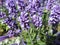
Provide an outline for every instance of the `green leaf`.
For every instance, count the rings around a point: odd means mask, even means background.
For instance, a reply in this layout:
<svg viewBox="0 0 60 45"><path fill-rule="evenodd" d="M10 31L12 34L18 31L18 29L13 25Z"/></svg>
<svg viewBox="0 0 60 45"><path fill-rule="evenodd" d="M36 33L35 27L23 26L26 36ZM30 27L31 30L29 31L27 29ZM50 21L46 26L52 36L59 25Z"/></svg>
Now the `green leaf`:
<svg viewBox="0 0 60 45"><path fill-rule="evenodd" d="M6 31L8 31L9 27L7 25L6 27Z"/></svg>

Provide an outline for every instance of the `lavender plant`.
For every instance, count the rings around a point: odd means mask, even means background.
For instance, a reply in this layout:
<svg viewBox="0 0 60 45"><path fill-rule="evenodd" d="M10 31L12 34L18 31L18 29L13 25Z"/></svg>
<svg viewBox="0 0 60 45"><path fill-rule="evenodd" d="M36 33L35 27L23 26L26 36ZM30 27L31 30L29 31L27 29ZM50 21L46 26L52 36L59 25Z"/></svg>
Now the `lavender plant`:
<svg viewBox="0 0 60 45"><path fill-rule="evenodd" d="M54 0L50 1L52 0L6 0L4 1L5 0L1 1L0 14L0 45L60 45L59 41L60 42L59 38L60 39L59 35L60 37L60 34L58 32L58 25L60 25L59 22L60 24L60 7L59 3L56 3L59 1Z"/></svg>

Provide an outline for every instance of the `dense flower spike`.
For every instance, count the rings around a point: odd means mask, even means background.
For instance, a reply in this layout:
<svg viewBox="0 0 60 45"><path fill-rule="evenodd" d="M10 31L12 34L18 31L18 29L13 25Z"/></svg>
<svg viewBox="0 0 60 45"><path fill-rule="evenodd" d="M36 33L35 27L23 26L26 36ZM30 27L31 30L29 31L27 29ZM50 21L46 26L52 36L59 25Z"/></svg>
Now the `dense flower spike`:
<svg viewBox="0 0 60 45"><path fill-rule="evenodd" d="M9 30L6 35L9 37L13 37L14 36L14 32L11 30Z"/></svg>
<svg viewBox="0 0 60 45"><path fill-rule="evenodd" d="M1 44L1 43L0 41L0 43L0 45L55 45L60 45L60 39L59 41L60 37L60 34L57 34L58 30L59 29L56 29L60 27L58 24L60 21L60 5L57 5L60 4L60 3L57 2L59 1L57 0L0 0L0 11L1 9L0 14L0 33L1 37L0 35L0 40L4 44ZM4 41L3 42L4 39L8 39ZM49 15L49 20L48 18ZM53 43L55 44L50 44ZM11 40L12 38L12 42ZM50 24L52 25L49 25Z"/></svg>
<svg viewBox="0 0 60 45"><path fill-rule="evenodd" d="M55 24L60 22L60 6L58 5L54 5L51 11L51 13L49 17L49 21L47 21L51 24Z"/></svg>
<svg viewBox="0 0 60 45"><path fill-rule="evenodd" d="M41 7L40 1L38 0L33 0L32 4L32 8L33 8L37 9Z"/></svg>
<svg viewBox="0 0 60 45"><path fill-rule="evenodd" d="M14 20L10 17L9 17L5 19L4 22L5 23L9 26L9 27L14 29L15 27L17 29L18 28L17 25L16 21Z"/></svg>
<svg viewBox="0 0 60 45"><path fill-rule="evenodd" d="M11 18L16 19L18 17L18 13L17 15L18 11L16 5L16 1L18 0L8 0L10 1L6 0L5 2L7 10L8 10L8 16ZM14 23L13 21L12 23ZM10 23L9 22L9 24L10 24Z"/></svg>
<svg viewBox="0 0 60 45"><path fill-rule="evenodd" d="M6 3L5 2L6 8L14 8L15 6L15 0L7 0L5 1Z"/></svg>
<svg viewBox="0 0 60 45"><path fill-rule="evenodd" d="M18 0L18 7L19 11L25 11L23 10L28 11L32 9L30 8L34 8L36 10L41 7L41 5L40 0Z"/></svg>
<svg viewBox="0 0 60 45"><path fill-rule="evenodd" d="M30 22L29 19L28 15L29 17L28 13L24 12L21 12L21 14L18 20L20 21L20 26L21 24L22 29L29 29L30 28L29 23Z"/></svg>
<svg viewBox="0 0 60 45"><path fill-rule="evenodd" d="M16 19L18 16L18 14L13 12L8 15L10 18Z"/></svg>
<svg viewBox="0 0 60 45"><path fill-rule="evenodd" d="M52 11L51 12L53 13L56 12L57 14L60 13L60 5L55 5L52 7ZM54 11L54 12L53 12L53 11Z"/></svg>
<svg viewBox="0 0 60 45"><path fill-rule="evenodd" d="M0 18L5 18L6 16L6 14L4 12L0 11Z"/></svg>
<svg viewBox="0 0 60 45"><path fill-rule="evenodd" d="M30 6L29 1L30 0L18 0L17 2L18 6L17 6L19 10L20 11L24 11L26 7L26 9L27 9L31 8L28 6ZM29 7L29 8L28 8L28 7Z"/></svg>
<svg viewBox="0 0 60 45"><path fill-rule="evenodd" d="M39 8L36 10L33 8L31 8L30 13L30 15L31 19L34 15L35 14L41 17L42 17L43 13L43 9Z"/></svg>
<svg viewBox="0 0 60 45"><path fill-rule="evenodd" d="M9 39L11 37L18 36L21 32L21 30L19 29L15 29L13 30L9 30L6 35Z"/></svg>
<svg viewBox="0 0 60 45"><path fill-rule="evenodd" d="M59 22L59 16L54 14L51 14L50 18L49 16L49 23L51 24L55 24Z"/></svg>
<svg viewBox="0 0 60 45"><path fill-rule="evenodd" d="M34 15L32 19L33 24L37 27L41 27L42 25L42 18L38 16Z"/></svg>
<svg viewBox="0 0 60 45"><path fill-rule="evenodd" d="M39 0L33 0L31 3L31 8L29 10L31 19L33 15L36 14L40 16L40 18L43 14L43 7L41 7L41 4Z"/></svg>
<svg viewBox="0 0 60 45"><path fill-rule="evenodd" d="M53 6L53 4L54 6L56 2L55 1L57 0L51 0L53 1L49 0L48 1L46 7L47 10L50 10Z"/></svg>
<svg viewBox="0 0 60 45"><path fill-rule="evenodd" d="M6 4L6 8L7 8L9 13L13 13L11 12L16 13L17 13L16 6L16 0L9 0L8 2L8 0L4 3Z"/></svg>

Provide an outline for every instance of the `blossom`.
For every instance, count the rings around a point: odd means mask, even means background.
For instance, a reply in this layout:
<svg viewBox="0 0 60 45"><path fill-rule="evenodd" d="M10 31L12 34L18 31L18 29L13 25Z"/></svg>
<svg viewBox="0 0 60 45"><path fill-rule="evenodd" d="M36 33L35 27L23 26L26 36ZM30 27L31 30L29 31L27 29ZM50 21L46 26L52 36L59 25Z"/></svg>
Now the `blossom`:
<svg viewBox="0 0 60 45"><path fill-rule="evenodd" d="M13 0L6 0L5 3L7 9L8 7L11 8L15 7L15 1Z"/></svg>
<svg viewBox="0 0 60 45"><path fill-rule="evenodd" d="M54 4L55 6L56 0L51 0L53 1L49 0L48 1L46 7L47 10L50 10L53 6Z"/></svg>
<svg viewBox="0 0 60 45"><path fill-rule="evenodd" d="M28 0L18 0L17 4L19 5L17 6L19 10L20 11L24 11L26 6L28 6L28 2L29 4Z"/></svg>
<svg viewBox="0 0 60 45"><path fill-rule="evenodd" d="M48 20L49 24L56 24L60 22L60 11L59 7L60 7L59 5L54 5L52 8L49 18L49 22Z"/></svg>
<svg viewBox="0 0 60 45"><path fill-rule="evenodd" d="M59 16L54 14L51 14L53 15L49 17L49 22L48 20L49 24L57 24L59 21Z"/></svg>
<svg viewBox="0 0 60 45"><path fill-rule="evenodd" d="M5 3L6 8L7 8L9 13L15 12L16 13L17 12L16 7L16 0L6 0Z"/></svg>
<svg viewBox="0 0 60 45"><path fill-rule="evenodd" d="M16 0L8 0L10 1L6 0L5 2L7 10L8 10L8 16L14 18L15 18L19 15L17 14L18 12L16 5Z"/></svg>
<svg viewBox="0 0 60 45"><path fill-rule="evenodd" d="M32 23L37 27L41 27L42 25L42 18L36 15L34 15L32 19Z"/></svg>
<svg viewBox="0 0 60 45"><path fill-rule="evenodd" d="M13 37L14 36L14 32L11 30L9 30L6 35L9 37Z"/></svg>
<svg viewBox="0 0 60 45"><path fill-rule="evenodd" d="M13 29L17 29L18 27L16 21L11 18L12 17L7 17L4 21L4 23L8 25L9 27Z"/></svg>
<svg viewBox="0 0 60 45"><path fill-rule="evenodd" d="M0 18L6 18L6 13L4 12L0 11Z"/></svg>
<svg viewBox="0 0 60 45"><path fill-rule="evenodd" d="M21 32L21 30L19 29L15 29L14 32L14 36L18 36Z"/></svg>
<svg viewBox="0 0 60 45"><path fill-rule="evenodd" d="M29 24L30 20L29 22L29 17L28 13L24 12L21 12L21 14L18 20L20 21L20 26L21 24L22 29L29 29L30 28Z"/></svg>
<svg viewBox="0 0 60 45"><path fill-rule="evenodd" d="M8 17L13 18L11 19L15 19L19 16L18 15L17 13L19 12L13 12L9 14Z"/></svg>

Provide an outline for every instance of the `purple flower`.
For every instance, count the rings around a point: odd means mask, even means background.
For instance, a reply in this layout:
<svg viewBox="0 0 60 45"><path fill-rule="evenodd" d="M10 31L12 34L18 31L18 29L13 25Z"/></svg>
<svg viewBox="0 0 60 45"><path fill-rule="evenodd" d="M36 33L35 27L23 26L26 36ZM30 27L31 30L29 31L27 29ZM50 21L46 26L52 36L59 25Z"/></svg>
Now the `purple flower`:
<svg viewBox="0 0 60 45"><path fill-rule="evenodd" d="M21 11L25 11L23 10L28 11L32 8L34 8L36 10L41 7L40 2L40 0L18 0L18 4L17 2L18 6L18 9Z"/></svg>
<svg viewBox="0 0 60 45"><path fill-rule="evenodd" d="M5 18L6 16L6 14L5 13L0 11L0 18Z"/></svg>
<svg viewBox="0 0 60 45"><path fill-rule="evenodd" d="M52 9L51 13L55 13L54 12L58 14L60 14L60 5L54 5L52 8Z"/></svg>
<svg viewBox="0 0 60 45"><path fill-rule="evenodd" d="M48 20L49 24L57 24L59 21L59 16L54 14L50 14L53 15L49 17L49 22Z"/></svg>
<svg viewBox="0 0 60 45"><path fill-rule="evenodd" d="M11 8L10 13L14 13L17 14L18 12L18 10L16 8L15 6L15 8Z"/></svg>
<svg viewBox="0 0 60 45"><path fill-rule="evenodd" d="M16 34L18 34L22 31L20 29L16 29L14 32Z"/></svg>
<svg viewBox="0 0 60 45"><path fill-rule="evenodd" d="M6 0L5 3L6 7L9 8L7 7L11 8L14 8L16 6L15 3L17 1L13 0Z"/></svg>
<svg viewBox="0 0 60 45"><path fill-rule="evenodd" d="M10 28L15 29L13 28L17 29L18 27L16 21L11 18L12 17L8 17L4 20L4 24L5 22Z"/></svg>
<svg viewBox="0 0 60 45"><path fill-rule="evenodd" d="M14 5L15 2L14 1L10 1L8 4L9 7L11 8L15 7L15 3Z"/></svg>
<svg viewBox="0 0 60 45"><path fill-rule="evenodd" d="M16 0L8 0L10 1L6 0L6 7L8 10L9 16L13 18L14 17L15 19L18 15L18 13L17 15L18 11L16 7Z"/></svg>
<svg viewBox="0 0 60 45"><path fill-rule="evenodd" d="M4 41L3 40L8 38L8 36L0 36L0 41Z"/></svg>
<svg viewBox="0 0 60 45"><path fill-rule="evenodd" d="M42 25L42 18L36 15L35 14L32 18L32 23L37 27L41 27Z"/></svg>
<svg viewBox="0 0 60 45"><path fill-rule="evenodd" d="M41 17L43 16L43 7L41 7L37 9L37 15Z"/></svg>
<svg viewBox="0 0 60 45"><path fill-rule="evenodd" d="M21 30L19 29L11 29L13 30L9 30L6 35L7 36L10 38L11 37L18 36L21 32Z"/></svg>
<svg viewBox="0 0 60 45"><path fill-rule="evenodd" d="M49 22L48 20L49 24L56 24L60 22L60 9L59 8L60 6L56 5L55 4L52 8L49 18Z"/></svg>
<svg viewBox="0 0 60 45"><path fill-rule="evenodd" d="M33 8L31 8L30 13L30 17L31 19L34 15L35 14L37 13L35 9Z"/></svg>
<svg viewBox="0 0 60 45"><path fill-rule="evenodd" d="M31 8L34 8L36 10L41 7L40 2L39 0L33 0L31 3Z"/></svg>
<svg viewBox="0 0 60 45"><path fill-rule="evenodd" d="M6 24L10 26L10 27L13 26L12 18L7 18L4 20Z"/></svg>
<svg viewBox="0 0 60 45"><path fill-rule="evenodd" d="M33 15L36 14L41 17L43 13L43 7L41 7L41 5L40 0L33 0L31 3L29 11L30 13L30 15L31 19Z"/></svg>
<svg viewBox="0 0 60 45"><path fill-rule="evenodd" d="M46 7L47 10L50 10L53 6L54 4L55 6L56 0L51 0L53 1L49 0L48 1Z"/></svg>
<svg viewBox="0 0 60 45"><path fill-rule="evenodd" d="M26 3L24 2L24 0L18 0L18 8L20 11L24 11L26 6L27 6ZM25 1L26 1L26 0Z"/></svg>
<svg viewBox="0 0 60 45"><path fill-rule="evenodd" d="M9 30L6 35L9 37L13 37L14 36L14 32L11 30Z"/></svg>
<svg viewBox="0 0 60 45"><path fill-rule="evenodd" d="M13 12L8 15L10 18L16 19L18 16L19 15L15 12L16 13Z"/></svg>
<svg viewBox="0 0 60 45"><path fill-rule="evenodd" d="M6 0L5 5L6 3L6 8L7 8L9 13L15 12L16 13L17 12L16 7L16 0L8 0L10 1Z"/></svg>
<svg viewBox="0 0 60 45"><path fill-rule="evenodd" d="M30 3L25 7L25 11L29 12L31 8L31 6L33 4Z"/></svg>
<svg viewBox="0 0 60 45"><path fill-rule="evenodd" d="M21 14L18 20L20 21L20 26L21 24L22 29L29 29L30 28L29 24L30 20L29 22L29 16L27 12L21 12Z"/></svg>
<svg viewBox="0 0 60 45"><path fill-rule="evenodd" d="M30 11L30 15L31 19L34 15L39 15L37 16L42 17L43 13L43 9L39 8L36 10L33 8L31 8Z"/></svg>

